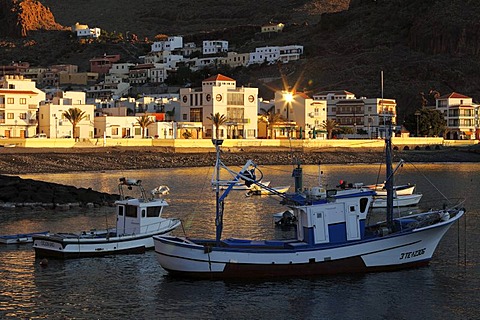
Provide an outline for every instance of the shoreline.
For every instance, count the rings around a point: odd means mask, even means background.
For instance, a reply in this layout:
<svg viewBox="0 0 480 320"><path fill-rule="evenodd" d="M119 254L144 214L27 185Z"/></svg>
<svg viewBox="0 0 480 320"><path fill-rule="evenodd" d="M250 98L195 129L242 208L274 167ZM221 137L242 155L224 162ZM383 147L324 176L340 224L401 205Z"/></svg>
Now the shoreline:
<svg viewBox="0 0 480 320"><path fill-rule="evenodd" d="M216 152L174 152L156 147L132 147L128 148L96 148L54 149L0 148L0 212L7 210L69 210L75 207L91 208L95 207L112 206L119 195L97 192L91 189L78 188L71 186L19 178L23 174L40 174L78 172L97 172L113 170L137 170L186 167L213 166L216 159ZM311 150L298 150L246 148L240 150L222 150L222 161L227 165L243 165L249 158L259 165L293 165L298 159L302 165L335 164L370 164L383 163L384 151L379 149L354 148ZM443 163L480 162L480 147L469 148L445 148L437 150L394 150L394 161L404 160L415 163Z"/></svg>
<svg viewBox="0 0 480 320"><path fill-rule="evenodd" d="M214 166L216 154L212 151L184 150L177 152L173 152L167 148L155 147L107 147L103 148L39 149L35 148L0 148L0 174L15 175L39 173L60 173L84 171L132 170L156 169L162 168ZM302 165L331 164L339 164L382 163L384 159L383 148L335 148L308 150L290 150L282 148L258 148L250 147L236 150L226 148L222 150L222 161L227 165L243 165L249 158L259 165L289 165L296 164L298 159ZM456 162L480 162L480 145L465 147L444 147L440 149L402 150L393 150L393 161L403 160L415 163Z"/></svg>

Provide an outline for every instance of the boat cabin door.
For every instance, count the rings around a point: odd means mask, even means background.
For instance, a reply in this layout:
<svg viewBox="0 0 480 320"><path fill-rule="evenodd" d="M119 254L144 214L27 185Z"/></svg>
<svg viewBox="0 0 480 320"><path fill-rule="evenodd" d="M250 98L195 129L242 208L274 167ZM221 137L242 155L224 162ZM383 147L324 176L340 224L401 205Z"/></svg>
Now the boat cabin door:
<svg viewBox="0 0 480 320"><path fill-rule="evenodd" d="M139 207L132 205L124 205L126 206L119 205L117 211L118 209L117 216L117 234L119 235L138 234L140 231L139 213L138 212Z"/></svg>

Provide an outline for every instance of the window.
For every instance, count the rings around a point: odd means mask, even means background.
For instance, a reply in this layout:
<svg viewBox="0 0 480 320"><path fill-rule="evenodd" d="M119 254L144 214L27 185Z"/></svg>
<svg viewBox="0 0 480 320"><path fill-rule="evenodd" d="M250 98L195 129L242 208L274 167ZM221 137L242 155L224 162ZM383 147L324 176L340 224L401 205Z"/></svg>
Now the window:
<svg viewBox="0 0 480 320"><path fill-rule="evenodd" d="M162 207L148 207L147 210L147 217L158 217L160 216Z"/></svg>
<svg viewBox="0 0 480 320"><path fill-rule="evenodd" d="M7 98L7 104L14 104L14 98Z"/></svg>
<svg viewBox="0 0 480 320"><path fill-rule="evenodd" d="M182 117L182 118L185 122L187 119L187 114L183 114Z"/></svg>
<svg viewBox="0 0 480 320"><path fill-rule="evenodd" d="M14 119L14 113L7 113L7 119Z"/></svg>
<svg viewBox="0 0 480 320"><path fill-rule="evenodd" d="M118 209L118 214L119 216L123 216L124 214L124 208L123 206L119 206Z"/></svg>
<svg viewBox="0 0 480 320"><path fill-rule="evenodd" d="M19 118L25 120L27 118L27 114L25 113L20 113L19 116Z"/></svg>
<svg viewBox="0 0 480 320"><path fill-rule="evenodd" d="M111 134L114 135L118 135L118 128L112 128L111 130Z"/></svg>
<svg viewBox="0 0 480 320"><path fill-rule="evenodd" d="M192 108L190 111L190 121L195 122L202 122L203 109L201 108Z"/></svg>
<svg viewBox="0 0 480 320"><path fill-rule="evenodd" d="M128 205L126 206L125 207L125 215L128 217L137 217L137 207L135 206Z"/></svg>
<svg viewBox="0 0 480 320"><path fill-rule="evenodd" d="M20 104L26 104L26 98L20 98Z"/></svg>

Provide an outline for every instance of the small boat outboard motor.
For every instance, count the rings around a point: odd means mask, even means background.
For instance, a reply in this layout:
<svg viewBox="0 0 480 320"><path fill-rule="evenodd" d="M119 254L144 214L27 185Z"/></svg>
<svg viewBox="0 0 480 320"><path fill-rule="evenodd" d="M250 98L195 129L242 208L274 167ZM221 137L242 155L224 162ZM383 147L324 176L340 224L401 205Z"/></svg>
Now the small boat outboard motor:
<svg viewBox="0 0 480 320"><path fill-rule="evenodd" d="M256 177L255 174L255 169L250 169L252 170L247 170L241 173L245 178L242 177L242 180L244 180L247 187L249 187L253 184L253 180L254 182ZM247 178L249 179L246 179Z"/></svg>

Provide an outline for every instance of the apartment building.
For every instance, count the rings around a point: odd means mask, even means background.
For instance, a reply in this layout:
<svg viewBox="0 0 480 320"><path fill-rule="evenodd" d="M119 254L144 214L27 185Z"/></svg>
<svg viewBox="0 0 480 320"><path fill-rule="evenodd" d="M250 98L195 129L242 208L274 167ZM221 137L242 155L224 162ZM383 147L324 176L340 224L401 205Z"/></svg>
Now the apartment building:
<svg viewBox="0 0 480 320"><path fill-rule="evenodd" d="M435 107L438 111L442 112L447 122L446 139L458 140L459 139L474 139L479 135L478 116L479 105L473 103L472 98L455 92L441 96L437 98Z"/></svg>
<svg viewBox="0 0 480 320"><path fill-rule="evenodd" d="M46 99L45 93L35 87L35 83L29 79L25 79L22 75L5 75L0 80L0 136L9 137L25 138L32 137L37 133L37 110L41 101Z"/></svg>
<svg viewBox="0 0 480 320"><path fill-rule="evenodd" d="M215 128L212 121L206 117L218 113L226 116L227 121L220 128L220 134L219 138L246 139L257 138L257 110L258 88L240 87L236 87L236 80L230 78L220 74L202 80L202 88L184 88L180 89L180 121L184 122L188 122L192 129L186 128L184 130L193 130L199 132L199 137L208 138L214 138ZM179 129L182 129L182 123L179 123Z"/></svg>

